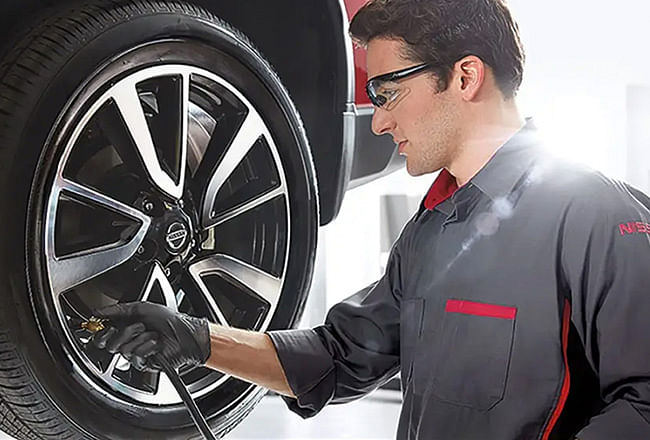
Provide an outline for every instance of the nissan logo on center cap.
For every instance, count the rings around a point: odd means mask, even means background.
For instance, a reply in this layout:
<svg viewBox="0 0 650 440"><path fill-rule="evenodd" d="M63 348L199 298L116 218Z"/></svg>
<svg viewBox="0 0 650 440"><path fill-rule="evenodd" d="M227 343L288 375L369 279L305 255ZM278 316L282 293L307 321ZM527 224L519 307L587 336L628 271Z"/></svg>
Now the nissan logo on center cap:
<svg viewBox="0 0 650 440"><path fill-rule="evenodd" d="M175 252L181 250L187 241L188 233L187 227L183 223L179 222L175 222L170 224L167 230L166 238L166 242L168 246L170 251Z"/></svg>

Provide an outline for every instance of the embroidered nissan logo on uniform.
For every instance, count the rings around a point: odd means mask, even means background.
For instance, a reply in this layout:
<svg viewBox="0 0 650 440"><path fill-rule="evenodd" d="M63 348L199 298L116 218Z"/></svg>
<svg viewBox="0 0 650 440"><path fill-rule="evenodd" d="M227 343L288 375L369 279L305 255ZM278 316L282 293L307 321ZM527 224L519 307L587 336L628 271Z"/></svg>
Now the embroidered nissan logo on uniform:
<svg viewBox="0 0 650 440"><path fill-rule="evenodd" d="M639 221L635 222L631 222L619 224L618 228L620 235L637 234L650 234L650 223Z"/></svg>
<svg viewBox="0 0 650 440"><path fill-rule="evenodd" d="M187 240L189 234L187 228L183 223L179 222L175 222L170 224L167 230L166 237L166 242L170 250L174 252L181 250L185 244Z"/></svg>

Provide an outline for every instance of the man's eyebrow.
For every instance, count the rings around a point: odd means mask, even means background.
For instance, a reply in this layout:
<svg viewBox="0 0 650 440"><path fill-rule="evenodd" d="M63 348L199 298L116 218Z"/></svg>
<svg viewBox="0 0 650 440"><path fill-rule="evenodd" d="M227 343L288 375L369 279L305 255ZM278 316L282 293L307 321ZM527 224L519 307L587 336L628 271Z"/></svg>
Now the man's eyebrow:
<svg viewBox="0 0 650 440"><path fill-rule="evenodd" d="M368 79L371 79L383 76L387 74L389 74L397 70L402 69L398 67L398 68L393 69L384 71L384 72L371 75L368 72Z"/></svg>
<svg viewBox="0 0 650 440"><path fill-rule="evenodd" d="M395 67L385 71L383 73L379 73L371 76L368 72L368 79L376 78L402 70L406 69L410 67L407 63L406 65L398 66Z"/></svg>

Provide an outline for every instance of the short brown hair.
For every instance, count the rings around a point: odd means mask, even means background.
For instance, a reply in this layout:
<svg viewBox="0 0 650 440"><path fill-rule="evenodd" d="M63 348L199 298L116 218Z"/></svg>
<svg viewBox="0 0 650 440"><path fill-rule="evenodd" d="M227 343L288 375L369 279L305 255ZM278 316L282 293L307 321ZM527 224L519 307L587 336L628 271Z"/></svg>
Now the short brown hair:
<svg viewBox="0 0 650 440"><path fill-rule="evenodd" d="M514 97L522 81L525 56L519 35L518 26L504 0L370 0L354 17L350 26L350 33L355 43L365 46L374 38L400 39L406 43L405 58L411 61L431 64L435 66L433 70L438 80L438 91L446 90L454 63L468 55L475 55L492 69L498 86L506 100Z"/></svg>

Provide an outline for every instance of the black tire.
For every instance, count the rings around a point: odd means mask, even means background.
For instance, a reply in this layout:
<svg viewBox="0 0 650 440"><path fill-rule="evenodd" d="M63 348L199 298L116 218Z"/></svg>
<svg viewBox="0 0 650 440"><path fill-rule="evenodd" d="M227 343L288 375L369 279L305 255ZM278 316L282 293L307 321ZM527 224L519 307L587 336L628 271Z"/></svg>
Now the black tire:
<svg viewBox="0 0 650 440"><path fill-rule="evenodd" d="M179 403L160 405L142 403L99 381L81 361L61 320L69 325L74 319L57 300L70 295L65 304L84 310L75 290L82 288L92 297L94 285L105 287L119 278L121 288L141 280L143 256L136 266L129 261L54 296L51 263L59 257L46 254L48 203L56 199L56 238L62 226L63 196L52 195L58 165L70 160L78 149L76 142L63 159L72 129L101 93L133 74L160 66L182 66L214 74L243 95L260 115L272 138L260 148L278 152L270 166L254 163L255 156L245 156L246 169L239 175L240 187L230 181L213 205L241 206L241 188L253 181L259 183L265 168L275 168L283 177L268 177L285 182L284 190L267 210L265 219L249 218L244 225L213 232L228 235L211 247L187 248L179 262L180 272L225 246L251 258L247 263L281 278L279 300L264 316L241 326L258 330L294 327L301 315L313 272L318 222L318 212L315 174L307 141L298 113L273 69L243 35L202 8L181 1L107 0L89 2L57 10L21 39L0 68L0 230L4 236L0 252L1 307L0 318L0 429L19 439L176 439L199 438L186 409ZM215 433L222 436L243 420L265 393L264 389L227 377L224 383L196 399ZM219 158L206 176L198 167L188 182L189 197L203 200L203 190L197 182L215 172ZM186 371L183 379L189 383L196 378L197 390L218 372ZM82 224L73 234L83 235L102 228L100 216L85 218L93 223L91 229ZM149 177L137 176L137 183L156 188ZM245 314L235 303L227 319ZM248 227L254 243L240 245ZM164 207L179 201L162 194ZM192 300L192 313L215 317L198 309ZM123 202L140 210L140 199ZM110 297L119 301L129 301L127 294ZM164 264L152 256L147 265ZM183 275L177 275L178 284L186 281ZM164 262L167 269L177 260ZM64 164L66 174L72 165Z"/></svg>

